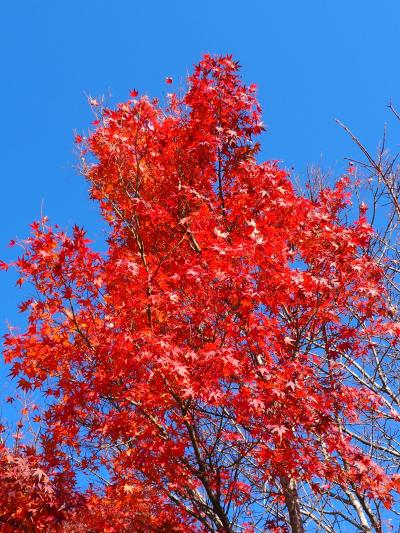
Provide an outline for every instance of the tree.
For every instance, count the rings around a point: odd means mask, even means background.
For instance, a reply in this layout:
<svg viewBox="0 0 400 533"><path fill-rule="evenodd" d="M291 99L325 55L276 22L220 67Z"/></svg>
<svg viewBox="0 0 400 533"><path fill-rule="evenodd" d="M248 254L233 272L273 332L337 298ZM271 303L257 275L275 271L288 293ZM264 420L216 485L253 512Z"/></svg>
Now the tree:
<svg viewBox="0 0 400 533"><path fill-rule="evenodd" d="M20 274L19 284L30 283L36 292L20 307L29 314L26 331L7 335L4 355L23 390L41 390L44 400L40 423L40 457L49 474L88 475L94 485L81 495L81 512L71 509L60 528L96 531L241 531L303 532L307 527L322 528L314 509L303 505L303 487L307 487L318 501L336 491L343 491L354 510L353 525L366 532L370 526L364 507L379 502L389 508L400 481L373 461L345 429L366 417L382 417L382 398L366 385L347 382L346 359L363 362L373 353L377 335L396 340L400 332L393 326L385 294L384 269L370 253L373 232L363 212L351 224L342 217L349 203L350 176L342 176L333 187L323 187L313 199L296 192L286 172L273 163L257 163L258 144L254 139L263 129L254 86L244 86L233 58L205 56L188 80L188 90L182 95L170 94L167 109L132 90L131 99L114 110L101 108L95 99L90 100L98 116L92 134L78 138L84 175L109 227L106 252L95 252L83 229L75 227L71 236L42 220L32 225L32 234L16 264Z"/></svg>
<svg viewBox="0 0 400 533"><path fill-rule="evenodd" d="M16 531L49 531L62 523L65 517L63 513L63 507L58 498L57 481L51 482L48 475L40 468L39 458L31 450L25 448L24 453L18 454L13 453L2 444L0 450L0 469L2 492L0 503L0 517L1 531L5 533L12 533ZM70 498L66 499L72 509L72 502ZM62 484L66 488L65 479Z"/></svg>
<svg viewBox="0 0 400 533"><path fill-rule="evenodd" d="M398 163L398 154L391 154L387 147L387 138L386 127L375 157L347 126L337 121L350 137L362 154L362 161L351 159L351 170L355 177L354 190L360 212L367 214L374 229L374 235L369 244L368 253L382 269L383 273L385 307L388 311L387 326L373 337L369 353L361 361L347 353L345 366L346 380L356 386L366 387L380 399L381 407L380 416L372 416L366 412L355 424L344 426L344 431L377 463L388 473L397 473L399 469L400 446L399 442L400 400L398 380L400 362L398 340L399 316L400 302L399 267L400 251L399 247L400 187L400 173ZM361 510L365 524L370 522L369 531L394 531L399 526L398 498L390 513L384 512L379 504L367 505L363 502L363 495L353 491L358 502L363 504ZM312 494L309 502L302 502L306 507L310 505L320 509L319 520L326 525L330 522L332 513L332 498L343 502L346 495L339 491L329 494L329 499L317 505ZM319 190L325 179L319 170L309 182L309 191L312 197ZM342 505L341 514L347 524L352 523L351 506ZM400 120L400 115L391 103L388 107L396 120ZM360 321L360 328L364 326Z"/></svg>

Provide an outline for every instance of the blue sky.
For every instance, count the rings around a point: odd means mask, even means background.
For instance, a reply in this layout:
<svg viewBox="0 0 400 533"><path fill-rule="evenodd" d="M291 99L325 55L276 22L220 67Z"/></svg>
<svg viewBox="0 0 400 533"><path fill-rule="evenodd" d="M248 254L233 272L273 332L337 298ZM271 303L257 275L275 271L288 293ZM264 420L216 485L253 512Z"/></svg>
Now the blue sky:
<svg viewBox="0 0 400 533"><path fill-rule="evenodd" d="M231 53L242 63L244 79L257 84L268 131L264 136L262 158L280 160L284 166L304 174L307 164L317 163L340 172L345 166L343 157L357 154L350 141L334 122L336 116L351 126L373 151L376 147L385 121L389 121L393 148L397 148L398 131L386 108L390 99L400 107L400 58L398 42L400 19L400 2L396 0L310 0L196 1L72 0L4 0L0 8L0 34L2 125L1 130L1 220L0 257L7 260L13 252L6 246L9 239L28 235L28 224L39 217L42 210L54 222L69 229L74 223L87 227L91 239L101 241L101 230L95 206L87 200L85 181L77 174L73 143L73 131L84 132L92 119L85 95L111 94L114 103L127 98L130 88L161 97L168 91L163 78L171 75L178 85L204 53ZM0 308L1 331L5 331L5 322L21 323L21 317L14 311L21 295L15 287L13 274L2 274L0 278L2 301Z"/></svg>

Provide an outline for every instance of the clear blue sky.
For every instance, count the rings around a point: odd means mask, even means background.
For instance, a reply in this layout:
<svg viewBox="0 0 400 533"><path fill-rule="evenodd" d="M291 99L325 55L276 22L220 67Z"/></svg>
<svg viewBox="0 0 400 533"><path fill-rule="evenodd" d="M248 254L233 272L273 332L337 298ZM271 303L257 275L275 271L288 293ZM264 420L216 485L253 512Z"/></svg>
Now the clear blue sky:
<svg viewBox="0 0 400 533"><path fill-rule="evenodd" d="M301 173L308 163L322 163L324 167L344 168L343 157L356 153L350 142L333 121L336 116L350 125L372 150L376 147L385 121L391 118L385 107L391 98L400 107L400 67L399 62L400 0L255 0L251 1L203 0L138 1L132 0L2 0L0 10L1 103L1 224L0 257L7 259L12 251L5 246L11 238L27 236L29 223L40 216L41 203L52 222L68 228L75 223L86 226L92 239L101 239L101 232L94 205L87 200L85 183L74 169L73 130L84 131L92 119L84 94L100 95L111 91L114 103L127 98L131 87L158 97L168 91L163 78L170 75L179 83L204 53L231 53L242 63L245 80L257 83L268 132L264 135L263 158L282 160L282 164ZM13 274L1 274L0 279L1 296L0 317L1 331L5 331L5 322L20 323L22 318L14 311L21 295L14 287ZM397 149L398 131L393 123L392 146Z"/></svg>

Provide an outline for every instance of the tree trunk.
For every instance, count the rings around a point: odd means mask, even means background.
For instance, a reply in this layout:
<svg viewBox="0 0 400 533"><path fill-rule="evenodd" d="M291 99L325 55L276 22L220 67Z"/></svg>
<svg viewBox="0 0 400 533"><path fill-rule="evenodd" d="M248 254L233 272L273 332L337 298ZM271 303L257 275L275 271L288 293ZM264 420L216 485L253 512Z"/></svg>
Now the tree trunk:
<svg viewBox="0 0 400 533"><path fill-rule="evenodd" d="M288 511L289 517L292 533L303 533L305 532L302 521L301 516L298 493L295 480L289 478L285 476L281 476L280 480L282 487L286 506Z"/></svg>

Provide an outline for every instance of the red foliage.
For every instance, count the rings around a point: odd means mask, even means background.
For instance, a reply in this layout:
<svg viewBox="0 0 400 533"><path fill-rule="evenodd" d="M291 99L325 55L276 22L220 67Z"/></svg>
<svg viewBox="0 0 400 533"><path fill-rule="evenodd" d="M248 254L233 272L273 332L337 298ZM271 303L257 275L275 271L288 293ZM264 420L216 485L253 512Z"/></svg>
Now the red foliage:
<svg viewBox="0 0 400 533"><path fill-rule="evenodd" d="M8 450L3 444L0 448L0 476L1 482L0 517L1 531L5 533L26 532L43 532L54 531L62 523L66 516L64 512L65 506L61 499L58 484L60 480L51 480L42 467L40 460L29 448L23 453L16 454ZM62 487L66 488L65 479Z"/></svg>
<svg viewBox="0 0 400 533"><path fill-rule="evenodd" d="M139 533L151 531L159 533L182 533L187 531L188 521L173 511L172 507L159 499L157 494L152 493L144 486L136 485L113 486L101 494L89 490L84 493L78 493L74 488L70 477L60 474L53 475L51 479L42 468L41 459L30 448L23 448L16 452L11 452L3 445L0 451L0 474L2 491L0 501L0 529L1 533L34 532L84 533L89 531L97 533L128 533L134 531Z"/></svg>
<svg viewBox="0 0 400 533"><path fill-rule="evenodd" d="M246 505L264 489L275 499L281 477L313 481L316 491L325 483L350 484L390 505L391 481L359 451L342 431L340 420L356 420L360 413L378 410L374 396L344 384L342 358L347 352L362 359L369 348L370 338L382 325L381 272L365 251L372 233L363 216L353 224L342 223L341 213L349 201L346 176L312 202L296 192L286 173L273 163L258 164L255 137L263 130L254 86L244 86L238 75L238 65L229 57L204 57L190 78L185 96L170 95L167 110L133 91L132 99L112 110L104 109L94 132L88 138L76 137L87 159L83 169L110 229L106 254L94 253L83 230L76 227L70 236L44 222L33 224L33 234L16 264L22 281L33 283L38 295L26 302L29 323L25 332L7 336L5 356L24 389L42 388L49 400L43 416L43 455L51 468L77 468L70 460L72 453L81 458L83 471L106 471L112 497L87 496L87 518L95 531L140 531L140 512L155 523L147 531L184 531L207 526L212 520L222 530L228 530L229 508L246 509L240 522L252 530ZM143 499L136 499L138 487L144 487L159 504L156 514ZM134 515L136 526L128 525Z"/></svg>

